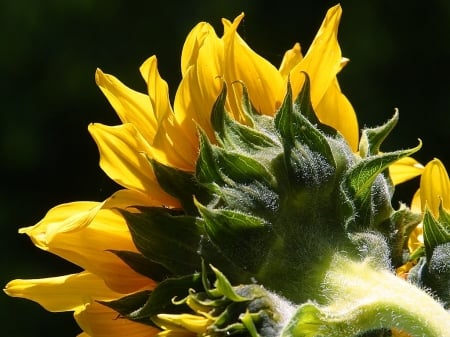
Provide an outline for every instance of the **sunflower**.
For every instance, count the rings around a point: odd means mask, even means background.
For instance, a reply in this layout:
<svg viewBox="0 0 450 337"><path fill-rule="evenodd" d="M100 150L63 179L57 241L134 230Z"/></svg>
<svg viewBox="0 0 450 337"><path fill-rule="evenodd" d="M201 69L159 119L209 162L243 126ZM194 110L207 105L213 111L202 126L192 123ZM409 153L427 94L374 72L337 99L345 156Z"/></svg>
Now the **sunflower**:
<svg viewBox="0 0 450 337"><path fill-rule="evenodd" d="M55 206L38 224L19 230L31 238L34 244L81 267L82 273L52 278L10 281L5 290L9 295L31 299L51 311L72 311L83 332L80 336L213 336L233 334L317 336L325 331L366 332L378 333L394 328L410 331L401 324L422 318L424 311L412 316L411 309L417 302L398 309L395 302L402 294L427 304L436 312L435 319L448 318L440 305L416 286L408 286L387 269L402 266L409 235L420 221L408 208L393 209L390 202L395 185L420 174L423 169L410 155L421 147L386 153L380 152L380 144L397 123L398 114L381 127L363 130L361 138L355 111L338 86L337 75L348 62L342 54L336 37L342 7L336 6L329 10L313 42L304 57L298 42L287 52L278 68L252 50L236 32L244 14L231 21L223 19L224 34L219 38L209 23L199 23L187 36L181 55L181 80L172 105L167 84L158 73L156 56L149 57L139 69L149 91L142 94L129 88L113 76L97 70L95 76L96 82L123 122L115 127L93 122L88 128L99 149L101 169L123 188L103 202L75 202ZM382 301L396 314L387 319L356 328L340 321L332 310L345 306L355 320L362 309L376 316ZM395 289L380 297L365 298L365 287L375 284ZM446 327L434 324L427 328L414 327L414 332L429 332L431 337ZM433 251L446 242L433 242L424 263L430 263ZM307 223L303 229L297 226L300 218ZM349 294L346 302L339 297L342 293Z"/></svg>

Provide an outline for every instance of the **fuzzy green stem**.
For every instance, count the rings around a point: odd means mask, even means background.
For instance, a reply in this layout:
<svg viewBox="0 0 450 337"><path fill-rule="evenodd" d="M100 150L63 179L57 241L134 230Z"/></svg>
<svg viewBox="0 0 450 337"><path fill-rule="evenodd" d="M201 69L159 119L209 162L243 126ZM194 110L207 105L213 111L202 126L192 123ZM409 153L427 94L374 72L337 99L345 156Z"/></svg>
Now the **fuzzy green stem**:
<svg viewBox="0 0 450 337"><path fill-rule="evenodd" d="M386 270L377 270L368 262L354 262L342 257L336 257L324 283L324 291L331 302L326 306L320 306L311 302L301 305L293 318L283 331L282 337L316 337L320 336L337 337L353 337L372 330L394 328L402 330L413 336L440 337L450 337L450 314L440 304L424 291L403 280Z"/></svg>

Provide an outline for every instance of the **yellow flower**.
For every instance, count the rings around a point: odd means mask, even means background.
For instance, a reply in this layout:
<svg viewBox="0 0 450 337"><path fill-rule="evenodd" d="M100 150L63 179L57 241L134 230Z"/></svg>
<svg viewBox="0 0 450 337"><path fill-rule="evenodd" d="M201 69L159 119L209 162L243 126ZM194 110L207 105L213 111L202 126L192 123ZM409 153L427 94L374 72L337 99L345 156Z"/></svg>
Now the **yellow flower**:
<svg viewBox="0 0 450 337"><path fill-rule="evenodd" d="M214 132L210 121L211 111L225 81L229 90L225 107L235 119L243 123L248 123L241 107L243 88L247 89L253 107L262 115L273 116L283 101L289 80L295 97L300 93L307 72L311 80L311 102L320 121L337 129L345 138L353 151L357 152L359 128L353 108L341 91L336 76L347 62L343 57L336 37L342 8L338 5L330 9L307 53L303 57L299 43L286 52L279 69L250 48L236 31L244 15L239 15L233 22L223 19L224 34L219 38L209 23L199 23L189 34L182 49L181 62L182 80L176 92L173 107L170 102L168 86L157 71L157 58L153 56L146 60L139 69L149 91L144 94L130 89L113 76L97 70L95 77L97 83L117 113L123 124L116 126L107 126L99 123L89 124L89 131L97 144L100 152L100 166L108 176L124 188L102 203L94 202L77 202L55 206L37 225L19 230L29 236L35 245L76 264L86 271L79 274L38 280L15 280L9 283L5 290L9 295L32 299L51 311L74 311L76 320L85 332L81 336L150 336L157 333L156 329L130 321L117 319L117 313L96 301L113 300L143 289L153 289L157 283L133 270L111 251L137 251L125 221L118 209L130 209L137 206L180 208L179 201L165 191L158 183L149 158L166 165L190 172L194 171L199 149L198 127L214 142ZM416 163L405 164L406 169L399 172L397 183L416 175L416 171L403 174Z"/></svg>

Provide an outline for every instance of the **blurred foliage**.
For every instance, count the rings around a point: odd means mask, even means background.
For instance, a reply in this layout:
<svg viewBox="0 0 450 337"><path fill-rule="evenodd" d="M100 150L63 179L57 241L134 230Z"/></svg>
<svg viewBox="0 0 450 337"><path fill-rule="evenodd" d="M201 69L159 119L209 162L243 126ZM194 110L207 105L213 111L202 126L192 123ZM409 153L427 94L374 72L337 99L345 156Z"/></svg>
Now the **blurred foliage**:
<svg viewBox="0 0 450 337"><path fill-rule="evenodd" d="M332 1L248 0L213 1L209 0L180 1L70 0L11 0L0 2L0 86L2 122L0 126L0 151L2 186L0 190L0 215L2 242L0 283L5 284L9 279L52 276L79 271L77 267L37 249L26 238L17 234L17 228L35 224L49 208L59 203L77 200L103 200L117 188L98 168L98 153L85 128L90 122L117 123L118 119L94 83L93 77L96 66L117 76L131 87L144 91L144 86L138 72L139 65L149 56L157 54L161 74L169 83L173 95L180 79L179 58L185 36L196 23L203 20L210 22L221 35L220 17L232 19L243 10L247 14L239 32L257 52L278 65L285 50L299 41L306 50ZM424 148L417 157L423 163L437 156L450 168L450 154L447 149L450 134L447 130L450 120L450 4L449 0L411 1L376 1L342 0L343 14L339 37L344 56L352 60L339 77L342 88L356 109L362 126L380 124L392 115L395 107L400 108L400 122L387 146L393 148L415 146L419 137L424 141ZM0 313L3 335L13 337L52 336L74 336L80 331L69 314L50 314L31 302L9 298L0 294ZM399 199L408 202L416 181L400 189Z"/></svg>

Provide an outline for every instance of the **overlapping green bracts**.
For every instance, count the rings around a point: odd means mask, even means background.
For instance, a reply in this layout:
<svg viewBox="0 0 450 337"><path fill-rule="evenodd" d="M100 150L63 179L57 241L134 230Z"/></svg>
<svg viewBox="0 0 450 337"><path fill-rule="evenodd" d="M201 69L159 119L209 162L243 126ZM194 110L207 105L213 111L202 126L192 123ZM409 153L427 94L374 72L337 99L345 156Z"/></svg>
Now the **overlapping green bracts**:
<svg viewBox="0 0 450 337"><path fill-rule="evenodd" d="M195 173L185 172L151 161L159 183L168 193L179 199L183 209L145 208L123 211L135 243L141 254L114 252L138 272L160 282L153 292L143 292L106 304L127 318L159 327L170 334L170 325L199 335L226 336L232 331L241 336L278 336L283 329L283 336L350 336L365 333L369 336L385 335L392 326L409 331L403 326L417 318L399 303L385 308L378 302L387 298L373 296L366 302L358 302L371 294L370 287L389 275L378 291L394 279L395 287L401 290L404 282L390 272L408 259L406 242L410 232L421 220L404 206L394 211L391 201L394 188L389 177L389 165L417 151L420 147L381 154L379 147L398 121L398 113L382 127L363 130L359 154L354 153L340 134L317 119L310 103L307 75L302 92L293 100L289 84L285 99L274 118L258 114L251 104L244 86L242 103L246 118L245 126L232 119L224 109L227 90L225 85L213 108L211 120L217 138L211 141L199 127L200 151ZM436 225L427 228L441 228L440 234L425 231L426 256L421 265L428 265L425 280L417 267L413 274L416 280L430 286L448 306L449 274L448 262L449 228ZM274 293L286 299L287 307L298 306L298 312L291 318L269 304L270 310L255 310L255 301L272 302ZM347 270L350 281L358 280L358 273L374 276L372 281L361 275L361 281L345 302L339 296L351 289L345 284ZM439 317L445 317L445 310L427 294L408 284L405 294L410 297L416 292L442 310ZM237 310L224 326L220 318L231 306ZM394 314L395 320L376 321L383 310ZM213 273L202 272L202 261L212 265ZM253 290L245 296L231 284ZM216 278L216 289L211 293L208 278ZM219 303L226 305L208 307L203 301ZM436 330L417 330L433 337ZM286 328L277 323L291 319ZM196 316L194 327L186 323ZM331 334L337 325L339 334ZM188 304L193 301L203 309ZM262 326L275 328L262 330ZM364 320L374 323L364 325Z"/></svg>

